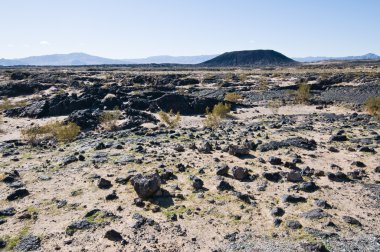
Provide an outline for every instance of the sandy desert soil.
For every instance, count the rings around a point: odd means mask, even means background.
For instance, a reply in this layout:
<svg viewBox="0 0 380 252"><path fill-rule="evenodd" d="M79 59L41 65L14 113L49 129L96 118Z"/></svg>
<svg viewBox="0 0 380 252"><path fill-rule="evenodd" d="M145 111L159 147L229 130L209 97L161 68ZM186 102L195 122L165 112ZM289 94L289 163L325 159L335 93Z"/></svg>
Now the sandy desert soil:
<svg viewBox="0 0 380 252"><path fill-rule="evenodd" d="M322 65L311 64L294 68L226 70L182 69L183 70L104 68L0 68L1 83L0 94L14 104L21 99L27 102L20 107L15 105L3 109L0 142L0 246L3 251L31 251L380 251L380 133L379 120L365 112L363 102L370 97L380 96L380 64L375 62L346 64L341 63ZM75 140L63 144L47 138L31 146L21 135L19 130L38 125L43 125L54 120L75 122L81 126L81 132ZM232 105L231 117L224 119L217 128L205 128L205 107L224 101L224 95L229 92L240 94L243 98ZM106 131L98 121L99 114L116 106L122 111L118 130ZM171 109L181 112L180 125L172 130L158 120L158 111ZM299 82L311 84L311 97L303 105L294 102L294 89ZM140 182L144 184L142 190L150 195L140 200L136 189Z"/></svg>

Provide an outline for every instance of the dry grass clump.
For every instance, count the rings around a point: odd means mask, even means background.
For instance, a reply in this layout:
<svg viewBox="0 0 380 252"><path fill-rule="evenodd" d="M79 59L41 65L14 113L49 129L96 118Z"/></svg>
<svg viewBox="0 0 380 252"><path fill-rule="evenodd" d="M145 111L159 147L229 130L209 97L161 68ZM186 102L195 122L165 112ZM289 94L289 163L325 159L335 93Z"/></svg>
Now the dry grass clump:
<svg viewBox="0 0 380 252"><path fill-rule="evenodd" d="M226 103L225 104L220 102L214 106L211 112L210 111L208 107L206 109L206 118L204 121L204 125L207 127L211 128L215 128L219 126L222 120L228 117L231 110L231 105Z"/></svg>
<svg viewBox="0 0 380 252"><path fill-rule="evenodd" d="M178 111L175 115L172 109L171 111L170 109L169 113L162 111L158 112L159 117L162 122L166 124L169 128L174 128L178 127L181 119L180 114Z"/></svg>
<svg viewBox="0 0 380 252"><path fill-rule="evenodd" d="M232 102L236 102L244 98L240 95L236 93L230 92L231 93L226 93L224 97L224 100L227 101Z"/></svg>
<svg viewBox="0 0 380 252"><path fill-rule="evenodd" d="M113 131L117 130L118 128L117 122L121 116L122 113L121 112L118 108L113 109L115 110L109 111L103 111L100 116L100 119L101 125L104 129L108 130Z"/></svg>
<svg viewBox="0 0 380 252"><path fill-rule="evenodd" d="M0 116L0 134L3 134L5 132L2 128L3 124L3 118L1 114Z"/></svg>
<svg viewBox="0 0 380 252"><path fill-rule="evenodd" d="M268 106L271 110L273 114L278 114L279 109L282 105L283 107L283 101L279 99L273 99L268 102Z"/></svg>
<svg viewBox="0 0 380 252"><path fill-rule="evenodd" d="M372 97L368 99L367 100L365 103L365 107L368 112L369 113L374 116L380 119L380 97Z"/></svg>
<svg viewBox="0 0 380 252"><path fill-rule="evenodd" d="M64 122L54 121L56 122L51 122L42 126L35 126L21 130L21 134L22 138L26 140L29 143L34 145L39 143L44 140L54 139L59 142L68 142L73 141L80 132L80 127L76 124L71 122L66 124Z"/></svg>
<svg viewBox="0 0 380 252"><path fill-rule="evenodd" d="M305 103L309 100L310 96L310 85L304 84L300 84L296 92L295 91L296 96L296 100L300 103Z"/></svg>
<svg viewBox="0 0 380 252"><path fill-rule="evenodd" d="M1 103L0 104L0 111L2 111L18 107L21 107L26 106L26 101L22 101L12 102L6 97L4 98L3 98Z"/></svg>
<svg viewBox="0 0 380 252"><path fill-rule="evenodd" d="M258 91L263 92L268 91L269 89L269 83L267 79L263 77L262 76L259 80L258 87Z"/></svg>

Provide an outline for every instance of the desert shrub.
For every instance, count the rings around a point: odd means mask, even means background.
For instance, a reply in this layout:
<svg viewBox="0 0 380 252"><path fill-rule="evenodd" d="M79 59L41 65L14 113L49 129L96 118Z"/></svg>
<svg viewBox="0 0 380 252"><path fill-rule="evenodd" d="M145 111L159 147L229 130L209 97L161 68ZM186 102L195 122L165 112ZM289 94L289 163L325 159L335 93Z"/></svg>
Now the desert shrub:
<svg viewBox="0 0 380 252"><path fill-rule="evenodd" d="M238 77L239 81L244 82L246 82L248 78L248 75L244 73L240 73L239 75L238 73Z"/></svg>
<svg viewBox="0 0 380 252"><path fill-rule="evenodd" d="M1 114L0 117L0 134L4 133L5 132L3 128L2 129L3 123L3 119Z"/></svg>
<svg viewBox="0 0 380 252"><path fill-rule="evenodd" d="M228 81L232 81L234 77L234 74L232 73L225 73L223 77L224 79L224 80Z"/></svg>
<svg viewBox="0 0 380 252"><path fill-rule="evenodd" d="M55 121L41 126L35 126L21 130L21 137L31 144L37 144L43 140L54 139L59 142L68 142L74 140L76 136L80 133L80 127L74 123L70 122L71 123L66 124L62 122Z"/></svg>
<svg viewBox="0 0 380 252"><path fill-rule="evenodd" d="M206 113L206 119L204 121L204 125L209 128L215 128L219 126L222 120L221 118L217 116L210 112Z"/></svg>
<svg viewBox="0 0 380 252"><path fill-rule="evenodd" d="M67 124L57 123L56 125L58 126L51 130L53 130L55 139L60 142L66 142L73 141L80 132L80 127L76 124L72 122L71 122Z"/></svg>
<svg viewBox="0 0 380 252"><path fill-rule="evenodd" d="M118 126L117 127L117 122L119 119L122 113L121 112L118 108L113 109L115 110L109 111L103 111L100 116L100 119L101 125L104 129L113 131L116 130L117 130Z"/></svg>
<svg viewBox="0 0 380 252"><path fill-rule="evenodd" d="M213 114L223 119L224 118L226 118L231 110L231 105L226 103L221 103L221 102L217 104L213 107L212 114Z"/></svg>
<svg viewBox="0 0 380 252"><path fill-rule="evenodd" d="M269 83L267 79L263 77L259 79L258 88L259 91L264 92L269 90Z"/></svg>
<svg viewBox="0 0 380 252"><path fill-rule="evenodd" d="M226 101L233 102L238 102L236 101L240 100L244 98L240 95L236 93L230 92L232 93L226 93L224 97L225 102Z"/></svg>
<svg viewBox="0 0 380 252"><path fill-rule="evenodd" d="M279 109L283 104L282 100L278 99L273 99L268 102L268 106L271 110L273 114L277 114L279 110Z"/></svg>
<svg viewBox="0 0 380 252"><path fill-rule="evenodd" d="M0 106L0 111L5 111L3 110L11 109L13 108L26 106L26 102L24 101L11 102L6 96L5 98L3 98L1 103Z"/></svg>
<svg viewBox="0 0 380 252"><path fill-rule="evenodd" d="M373 115L379 119L380 119L380 97L372 97L368 99L367 100L365 103L365 107L369 114Z"/></svg>
<svg viewBox="0 0 380 252"><path fill-rule="evenodd" d="M231 109L231 105L229 104L217 103L213 108L211 112L207 106L206 111L206 119L204 120L204 124L206 127L213 128L219 126L222 120L223 119L228 117Z"/></svg>
<svg viewBox="0 0 380 252"><path fill-rule="evenodd" d="M296 92L296 100L300 103L305 103L309 100L310 96L310 85L304 84L300 84Z"/></svg>
<svg viewBox="0 0 380 252"><path fill-rule="evenodd" d="M181 119L180 117L180 113L178 111L175 115L173 112L173 110L170 110L169 113L162 111L161 111L158 113L160 120L164 123L170 128L174 128L178 127L179 124Z"/></svg>

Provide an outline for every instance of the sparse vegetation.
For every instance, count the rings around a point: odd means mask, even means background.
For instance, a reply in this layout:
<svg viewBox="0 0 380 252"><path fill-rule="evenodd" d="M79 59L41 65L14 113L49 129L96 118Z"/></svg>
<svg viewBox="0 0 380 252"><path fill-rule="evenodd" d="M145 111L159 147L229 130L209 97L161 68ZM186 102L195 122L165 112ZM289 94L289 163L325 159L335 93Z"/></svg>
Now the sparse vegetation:
<svg viewBox="0 0 380 252"><path fill-rule="evenodd" d="M220 125L220 124L222 120L223 119L227 118L231 110L231 105L226 103L217 103L213 108L211 112L210 111L208 107L206 109L206 118L204 122L205 126L207 127L214 128Z"/></svg>
<svg viewBox="0 0 380 252"><path fill-rule="evenodd" d="M243 73L239 73L241 74L238 74L238 78L240 82L244 82L243 83L247 81L248 77L248 75Z"/></svg>
<svg viewBox="0 0 380 252"><path fill-rule="evenodd" d="M162 111L161 111L158 113L160 120L164 123L170 128L174 128L178 127L181 119L180 114L178 111L175 115L172 109L171 111L170 109L169 113Z"/></svg>
<svg viewBox="0 0 380 252"><path fill-rule="evenodd" d="M310 85L306 84L300 84L296 92L296 98L297 102L301 103L305 103L309 100L310 96Z"/></svg>
<svg viewBox="0 0 380 252"><path fill-rule="evenodd" d="M368 112L369 113L374 116L378 118L380 121L380 97L370 97L365 103L365 107Z"/></svg>
<svg viewBox="0 0 380 252"><path fill-rule="evenodd" d="M6 237L7 244L6 249L10 251L11 250L19 243L22 238L22 237L26 236L29 232L30 228L28 226L24 226L18 233L17 235L10 237Z"/></svg>
<svg viewBox="0 0 380 252"><path fill-rule="evenodd" d="M279 109L283 104L282 100L278 99L273 99L268 102L268 106L271 110L273 114L277 114L279 110Z"/></svg>
<svg viewBox="0 0 380 252"><path fill-rule="evenodd" d="M80 127L74 123L71 122L67 124L63 122L55 121L42 126L35 126L21 130L21 134L24 139L29 143L33 145L37 144L44 140L53 139L59 142L68 142L74 140L76 136L80 133Z"/></svg>
<svg viewBox="0 0 380 252"><path fill-rule="evenodd" d="M230 92L231 93L226 93L224 97L224 100L227 101L232 102L236 102L244 98L240 95L236 93Z"/></svg>
<svg viewBox="0 0 380 252"><path fill-rule="evenodd" d="M109 111L105 111L100 115L100 119L101 125L104 129L111 131L114 131L118 129L117 121L119 120L122 114L120 110L117 108L113 109L115 110Z"/></svg>
<svg viewBox="0 0 380 252"><path fill-rule="evenodd" d="M6 97L2 99L2 101L0 105L0 111L2 111L18 107L21 107L26 106L26 101L22 101L12 102Z"/></svg>
<svg viewBox="0 0 380 252"><path fill-rule="evenodd" d="M0 117L0 134L1 134L5 132L3 128L2 129L3 123L3 118L1 114Z"/></svg>
<svg viewBox="0 0 380 252"><path fill-rule="evenodd" d="M262 92L268 91L269 89L269 83L267 79L263 77L262 76L259 80L258 86L258 90Z"/></svg>

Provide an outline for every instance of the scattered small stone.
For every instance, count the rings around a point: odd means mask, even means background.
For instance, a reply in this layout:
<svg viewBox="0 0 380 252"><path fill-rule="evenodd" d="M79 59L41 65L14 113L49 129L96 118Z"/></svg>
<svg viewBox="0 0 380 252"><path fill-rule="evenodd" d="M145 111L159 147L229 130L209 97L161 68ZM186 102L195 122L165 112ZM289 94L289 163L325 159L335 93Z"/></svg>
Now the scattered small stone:
<svg viewBox="0 0 380 252"><path fill-rule="evenodd" d="M303 180L303 179L300 172L298 172L292 171L293 172L289 172L287 175L287 180L294 183L302 182Z"/></svg>
<svg viewBox="0 0 380 252"><path fill-rule="evenodd" d="M296 230L294 229L301 229L302 227L301 223L299 221L295 220L287 220L286 223L285 223L288 228Z"/></svg>
<svg viewBox="0 0 380 252"><path fill-rule="evenodd" d="M119 241L123 240L123 238L121 234L113 229L111 229L106 232L104 237L109 240L114 241Z"/></svg>
<svg viewBox="0 0 380 252"><path fill-rule="evenodd" d="M362 225L359 220L356 219L350 216L343 216L342 218L344 222L345 222L352 225L362 226Z"/></svg>
<svg viewBox="0 0 380 252"><path fill-rule="evenodd" d="M134 189L140 198L145 199L146 199L152 196L157 193L160 189L161 182L160 177L156 174L152 174L144 176L141 174L140 174L133 176L131 179L131 184L133 185Z"/></svg>
<svg viewBox="0 0 380 252"><path fill-rule="evenodd" d="M359 161L355 161L350 165L355 166L361 168L367 167L366 166L363 162Z"/></svg>
<svg viewBox="0 0 380 252"><path fill-rule="evenodd" d="M272 209L270 213L271 213L272 216L280 217L284 215L285 213L285 212L282 208L278 207L276 207Z"/></svg>
<svg viewBox="0 0 380 252"><path fill-rule="evenodd" d="M99 180L97 186L99 187L97 188L104 189L108 189L112 187L112 183L108 180L103 178L99 178L101 179Z"/></svg>
<svg viewBox="0 0 380 252"><path fill-rule="evenodd" d="M191 182L192 180L192 185L195 190L199 190L202 189L204 184L202 180L199 178L195 176L191 175L190 178Z"/></svg>
<svg viewBox="0 0 380 252"><path fill-rule="evenodd" d="M118 199L118 197L115 190L113 190L113 192L107 195L106 195L105 199L108 200L113 200Z"/></svg>
<svg viewBox="0 0 380 252"><path fill-rule="evenodd" d="M8 201L14 201L14 200L23 198L29 195L29 191L27 189L23 188L19 189L18 189L8 195L7 198Z"/></svg>
<svg viewBox="0 0 380 252"><path fill-rule="evenodd" d="M302 197L303 196L289 195L283 195L281 198L282 202L287 203L302 203L306 202L306 198Z"/></svg>
<svg viewBox="0 0 380 252"><path fill-rule="evenodd" d="M322 210L323 209L317 208L316 208L301 214L302 217L309 219L319 219L327 217L328 217L332 216L330 215Z"/></svg>
<svg viewBox="0 0 380 252"><path fill-rule="evenodd" d="M328 209L332 208L330 204L327 203L327 201L318 199L317 198L314 202L314 204L318 207L326 209Z"/></svg>
<svg viewBox="0 0 380 252"><path fill-rule="evenodd" d="M232 173L234 178L241 181L247 178L248 178L249 174L248 169L241 167L236 166L232 168Z"/></svg>
<svg viewBox="0 0 380 252"><path fill-rule="evenodd" d="M200 153L209 154L210 154L212 150L212 145L208 142L206 142L204 143L197 148Z"/></svg>
<svg viewBox="0 0 380 252"><path fill-rule="evenodd" d="M328 251L324 245L323 243L319 242L309 242L305 243L301 243L301 246L304 251L305 252L328 252Z"/></svg>
<svg viewBox="0 0 380 252"><path fill-rule="evenodd" d="M41 241L39 237L31 235L26 235L28 236L24 236L17 244L14 248L15 251L34 251L39 249Z"/></svg>
<svg viewBox="0 0 380 252"><path fill-rule="evenodd" d="M221 164L223 165L219 165L216 169L216 174L220 176L226 176L228 175L229 167L225 164Z"/></svg>
<svg viewBox="0 0 380 252"><path fill-rule="evenodd" d="M310 193L317 191L320 188L314 183L316 182L310 181L302 183L299 187L299 190Z"/></svg>
<svg viewBox="0 0 380 252"><path fill-rule="evenodd" d="M229 145L228 148L228 153L231 155L240 157L239 156L249 155L247 154L249 154L249 150L248 148L235 145Z"/></svg>
<svg viewBox="0 0 380 252"><path fill-rule="evenodd" d="M276 157L272 156L270 158L269 156L268 162L273 165L281 165L282 163L282 162L281 158Z"/></svg>
<svg viewBox="0 0 380 252"><path fill-rule="evenodd" d="M273 223L275 227L279 227L281 225L282 221L281 219L277 218L276 217L273 221Z"/></svg>
<svg viewBox="0 0 380 252"><path fill-rule="evenodd" d="M281 174L278 172L264 172L262 175L263 177L272 182L279 182L282 178Z"/></svg>
<svg viewBox="0 0 380 252"><path fill-rule="evenodd" d="M12 216L16 214L16 212L15 208L11 207L8 208L0 210L0 217Z"/></svg>
<svg viewBox="0 0 380 252"><path fill-rule="evenodd" d="M217 190L222 191L229 191L234 189L233 186L232 186L227 182L223 180L222 181L221 180L217 186Z"/></svg>
<svg viewBox="0 0 380 252"><path fill-rule="evenodd" d="M330 141L332 142L334 141L339 142L346 141L348 140L347 136L343 135L334 135L330 137Z"/></svg>
<svg viewBox="0 0 380 252"><path fill-rule="evenodd" d="M66 228L66 234L70 236L71 236L78 230L84 230L89 229L93 226L92 225L89 221L85 220L80 220L82 221L78 221L71 224Z"/></svg>

